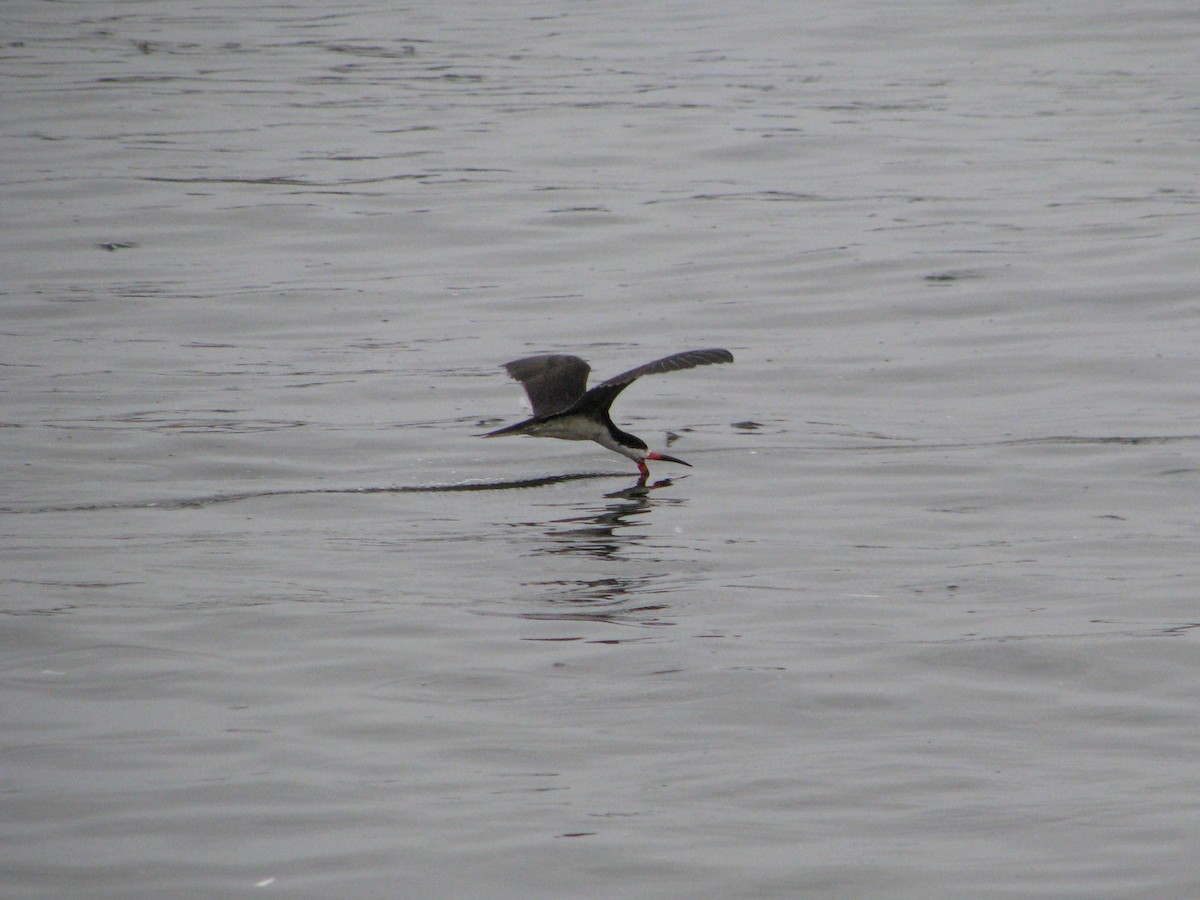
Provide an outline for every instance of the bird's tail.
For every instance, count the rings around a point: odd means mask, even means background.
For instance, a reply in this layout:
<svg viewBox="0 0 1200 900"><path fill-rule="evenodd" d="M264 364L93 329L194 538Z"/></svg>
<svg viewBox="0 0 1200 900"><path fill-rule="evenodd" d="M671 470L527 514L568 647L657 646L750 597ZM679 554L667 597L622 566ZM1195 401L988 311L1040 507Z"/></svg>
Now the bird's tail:
<svg viewBox="0 0 1200 900"><path fill-rule="evenodd" d="M531 421L528 420L498 429L494 431L482 434L477 436L485 438L527 434Z"/></svg>

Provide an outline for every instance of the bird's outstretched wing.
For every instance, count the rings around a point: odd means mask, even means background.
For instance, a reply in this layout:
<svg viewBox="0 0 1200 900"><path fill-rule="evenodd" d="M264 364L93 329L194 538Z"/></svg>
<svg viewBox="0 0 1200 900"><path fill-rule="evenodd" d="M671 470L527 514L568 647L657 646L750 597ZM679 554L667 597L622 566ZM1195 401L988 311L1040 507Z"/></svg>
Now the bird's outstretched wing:
<svg viewBox="0 0 1200 900"><path fill-rule="evenodd" d="M597 386L627 385L641 377L654 374L662 374L706 365L733 362L735 357L728 350L717 348L683 351L645 364L608 379Z"/></svg>
<svg viewBox="0 0 1200 900"><path fill-rule="evenodd" d="M568 409L584 395L590 368L587 362L578 357L569 355L540 355L516 360L505 364L504 368L512 378L522 384L532 406L534 416L538 418L553 415Z"/></svg>
<svg viewBox="0 0 1200 900"><path fill-rule="evenodd" d="M606 408L623 389L641 377L647 375L668 373L711 364L732 363L735 357L728 350L720 348L683 351L645 364L610 378L588 391L586 397L588 402L601 404Z"/></svg>

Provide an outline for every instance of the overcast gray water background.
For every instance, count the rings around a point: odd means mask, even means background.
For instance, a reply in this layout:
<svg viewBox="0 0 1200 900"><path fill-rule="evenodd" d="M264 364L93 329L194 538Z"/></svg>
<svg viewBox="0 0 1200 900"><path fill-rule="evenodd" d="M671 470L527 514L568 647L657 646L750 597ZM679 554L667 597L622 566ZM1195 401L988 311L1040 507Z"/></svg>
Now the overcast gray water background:
<svg viewBox="0 0 1200 900"><path fill-rule="evenodd" d="M384 3L8 2L4 5L0 126L0 544L2 591L0 865L4 897L462 897L466 898L1179 897L1200 895L1199 490L1200 16L1194 2L646 2ZM737 363L641 380L617 401L616 421L695 467L654 466L660 489L632 493L633 466L591 444L475 437L524 414L501 363L537 351L577 352L602 378L663 354L708 345L730 347Z"/></svg>

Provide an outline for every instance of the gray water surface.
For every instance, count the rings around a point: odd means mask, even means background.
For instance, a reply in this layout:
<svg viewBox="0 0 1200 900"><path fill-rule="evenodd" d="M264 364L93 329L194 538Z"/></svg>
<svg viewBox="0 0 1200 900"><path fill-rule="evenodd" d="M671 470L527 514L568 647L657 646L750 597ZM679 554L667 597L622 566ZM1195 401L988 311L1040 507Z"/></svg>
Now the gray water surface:
<svg viewBox="0 0 1200 900"><path fill-rule="evenodd" d="M4 791L0 867L6 897L727 898L1185 897L1200 894L1200 636L1198 204L1200 24L1192 2L676 3L40 2L6 4L0 123L0 554ZM613 407L619 424L695 467L653 466L653 491L633 491L634 467L593 444L476 437L524 414L501 363L536 352L578 353L601 379L660 355L710 345L730 348L738 362L638 381Z"/></svg>

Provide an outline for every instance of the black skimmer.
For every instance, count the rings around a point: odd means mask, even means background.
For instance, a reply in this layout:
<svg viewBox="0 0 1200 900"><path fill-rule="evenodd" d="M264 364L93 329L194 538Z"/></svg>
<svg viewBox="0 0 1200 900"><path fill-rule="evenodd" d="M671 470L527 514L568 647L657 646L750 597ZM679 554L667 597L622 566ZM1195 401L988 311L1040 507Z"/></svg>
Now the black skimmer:
<svg viewBox="0 0 1200 900"><path fill-rule="evenodd" d="M634 461L638 465L641 485L649 478L647 459L691 465L680 459L650 450L643 440L618 428L611 420L609 410L616 397L627 387L642 376L683 370L705 365L734 362L734 357L728 350L715 348L680 352L637 367L605 381L589 390L586 386L590 367L584 359L569 355L541 355L515 360L502 366L512 378L522 384L532 406L533 416L525 420L483 435L489 437L524 435L572 440L591 440Z"/></svg>

